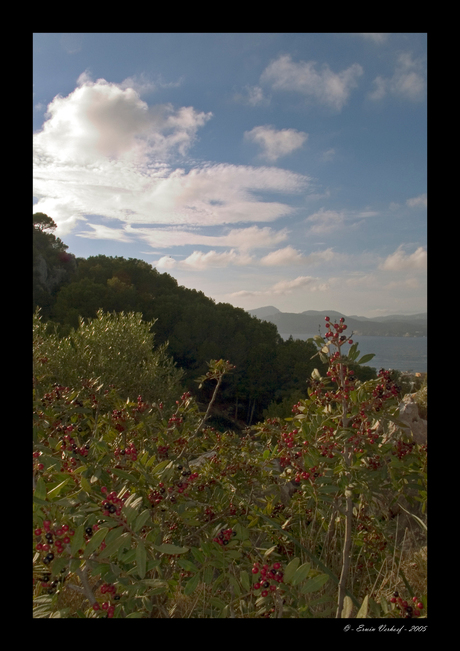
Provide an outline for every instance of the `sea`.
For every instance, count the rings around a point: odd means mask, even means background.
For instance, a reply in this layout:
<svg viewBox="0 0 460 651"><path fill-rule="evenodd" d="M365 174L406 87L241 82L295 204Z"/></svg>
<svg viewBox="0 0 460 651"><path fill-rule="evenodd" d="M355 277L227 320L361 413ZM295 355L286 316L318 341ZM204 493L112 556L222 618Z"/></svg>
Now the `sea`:
<svg viewBox="0 0 460 651"><path fill-rule="evenodd" d="M391 369L411 373L427 373L427 337L407 337L375 336L357 336L352 339L358 346L361 355L373 353L375 356L365 365L376 368L378 370L382 368L389 370ZM312 334L292 334L293 339L298 339L305 340L318 334L317 332ZM346 354L350 346L346 343L341 350ZM280 333L283 339L287 339L292 335Z"/></svg>

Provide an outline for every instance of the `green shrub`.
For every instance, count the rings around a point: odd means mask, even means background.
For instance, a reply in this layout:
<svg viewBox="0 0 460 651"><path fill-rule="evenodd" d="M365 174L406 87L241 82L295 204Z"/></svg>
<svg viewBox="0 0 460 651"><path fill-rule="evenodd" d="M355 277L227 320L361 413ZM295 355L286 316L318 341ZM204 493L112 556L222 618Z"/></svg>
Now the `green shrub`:
<svg viewBox="0 0 460 651"><path fill-rule="evenodd" d="M180 382L182 374L167 354L167 345L154 348L154 335L151 330L156 321L144 322L140 313L115 313L109 314L99 310L95 319L80 319L78 328L62 338L56 332L50 333L47 325L43 323L38 309L34 314L33 325L34 365L48 381L71 387L80 387L82 380L96 379L106 388L112 385L121 388L121 395L126 398L135 398L140 395L149 400L161 400L168 403L181 389Z"/></svg>

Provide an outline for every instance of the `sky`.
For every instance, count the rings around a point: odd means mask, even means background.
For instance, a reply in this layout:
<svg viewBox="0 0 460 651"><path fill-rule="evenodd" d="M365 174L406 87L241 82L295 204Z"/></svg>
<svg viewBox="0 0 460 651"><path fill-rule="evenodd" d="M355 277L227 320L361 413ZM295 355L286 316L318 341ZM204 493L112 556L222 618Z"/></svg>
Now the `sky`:
<svg viewBox="0 0 460 651"><path fill-rule="evenodd" d="M271 305L286 313L328 309L368 317L425 312L427 308L427 33L34 33L33 38L33 211L48 214L57 225L55 233L75 256L86 258L99 254L145 260L161 273L169 273L180 285L201 291L211 299L248 310Z"/></svg>

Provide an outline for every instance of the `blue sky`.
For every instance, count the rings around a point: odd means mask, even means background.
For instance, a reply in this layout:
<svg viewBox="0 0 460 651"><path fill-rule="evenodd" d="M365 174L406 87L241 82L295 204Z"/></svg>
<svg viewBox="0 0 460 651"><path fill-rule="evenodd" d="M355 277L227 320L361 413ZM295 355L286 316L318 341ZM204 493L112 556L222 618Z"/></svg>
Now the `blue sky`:
<svg viewBox="0 0 460 651"><path fill-rule="evenodd" d="M33 83L34 212L46 212L57 224L56 233L79 258L100 254L142 259L176 278L180 285L199 290L215 300L248 309L272 305L285 312L328 309L368 317L399 313L408 314L427 311L427 35L423 33L148 33L36 33L33 42Z"/></svg>

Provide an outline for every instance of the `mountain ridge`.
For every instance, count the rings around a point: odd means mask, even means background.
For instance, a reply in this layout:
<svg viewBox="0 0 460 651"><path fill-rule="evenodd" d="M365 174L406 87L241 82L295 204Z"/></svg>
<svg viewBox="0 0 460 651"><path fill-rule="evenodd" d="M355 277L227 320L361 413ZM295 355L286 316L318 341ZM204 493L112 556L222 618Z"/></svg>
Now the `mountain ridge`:
<svg viewBox="0 0 460 651"><path fill-rule="evenodd" d="M307 310L300 313L288 313L282 312L272 305L247 311L251 316L268 321L276 325L280 334L285 335L299 335L315 333L321 330L324 335L324 317L329 315L333 321L343 317L348 327L349 332L357 336L373 336L420 337L427 336L427 313L419 313L412 315L400 315L396 314L380 317L363 317L355 315L349 316L334 310Z"/></svg>

